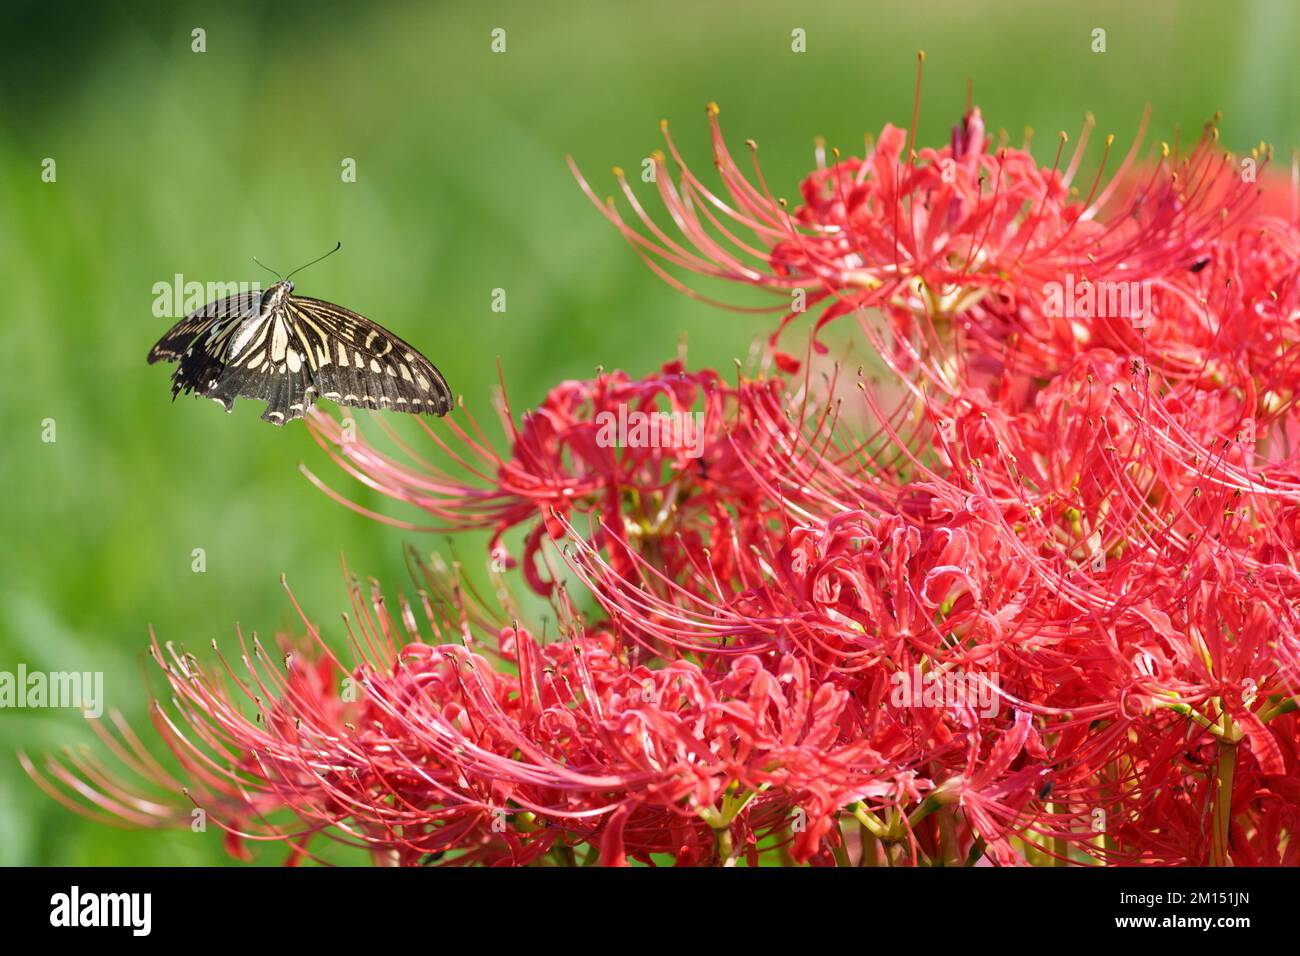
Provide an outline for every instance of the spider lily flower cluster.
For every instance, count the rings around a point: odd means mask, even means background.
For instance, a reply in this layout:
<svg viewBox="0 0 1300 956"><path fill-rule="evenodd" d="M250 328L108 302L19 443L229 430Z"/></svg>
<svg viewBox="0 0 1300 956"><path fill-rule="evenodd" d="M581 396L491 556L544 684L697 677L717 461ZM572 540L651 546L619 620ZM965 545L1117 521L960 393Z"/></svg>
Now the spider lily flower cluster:
<svg viewBox="0 0 1300 956"><path fill-rule="evenodd" d="M157 641L152 648L175 701L155 718L182 771L165 770L124 724L100 729L130 778L81 755L28 768L51 793L84 811L142 826L183 821L199 806L243 854L250 842L283 841L293 861L315 857L319 835L371 849L377 861L416 865L757 864L865 865L1300 864L1300 730L1294 697L1300 675L1296 387L1300 382L1300 234L1291 191L1273 185L1265 151L1240 159L1222 151L1212 124L1190 149L1164 145L1142 159L1141 134L1115 170L1076 186L1091 123L1067 156L1065 136L1050 168L988 135L978 109L969 109L943 147L914 149L914 134L888 125L859 159L820 156L795 206L773 197L755 158L748 172L733 156L709 107L718 192L695 174L670 139L655 161L665 226L620 175L631 218L580 184L651 267L687 291L682 272L744 284L777 295L776 377L689 369L677 360L640 379L616 371L560 384L518 420L503 399L499 441L466 414L426 428L434 457L399 442L391 455L320 412L308 424L345 474L432 517L431 526L365 511L408 528L490 529L492 562L552 604L551 633L522 625L507 596L484 600L454 569L413 559L420 599L395 606L354 580L349 654L334 652L313 626L272 650L241 638L240 660L214 668ZM836 319L855 323L887 383L824 365L818 334ZM633 414L685 416L693 430L644 441L608 426ZM803 359L780 348L806 313L815 313ZM1139 291L1140 309L1099 307L1119 283Z"/></svg>

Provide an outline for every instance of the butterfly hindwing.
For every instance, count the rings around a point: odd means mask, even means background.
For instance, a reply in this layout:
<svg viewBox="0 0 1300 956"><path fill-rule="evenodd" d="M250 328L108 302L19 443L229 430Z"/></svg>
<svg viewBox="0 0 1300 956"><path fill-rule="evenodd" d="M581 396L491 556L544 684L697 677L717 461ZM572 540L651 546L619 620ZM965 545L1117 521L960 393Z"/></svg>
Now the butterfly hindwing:
<svg viewBox="0 0 1300 956"><path fill-rule="evenodd" d="M221 374L210 390L202 392L230 410L236 397L246 397L264 400L267 406L262 416L263 420L279 425L302 417L311 406L315 391L309 369L292 327L292 319L285 305L288 295L274 296L257 316L234 326L212 343L224 360Z"/></svg>

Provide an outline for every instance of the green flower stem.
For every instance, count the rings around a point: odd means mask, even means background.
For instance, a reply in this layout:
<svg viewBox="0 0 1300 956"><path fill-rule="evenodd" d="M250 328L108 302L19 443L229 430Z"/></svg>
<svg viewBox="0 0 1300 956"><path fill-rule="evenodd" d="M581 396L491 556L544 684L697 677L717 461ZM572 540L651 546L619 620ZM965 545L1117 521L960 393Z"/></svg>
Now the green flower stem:
<svg viewBox="0 0 1300 956"><path fill-rule="evenodd" d="M1215 789L1214 820L1214 828L1211 851L1211 866L1231 866L1228 850L1230 838L1232 796L1238 743L1220 739L1218 743L1218 758L1216 762L1213 781Z"/></svg>

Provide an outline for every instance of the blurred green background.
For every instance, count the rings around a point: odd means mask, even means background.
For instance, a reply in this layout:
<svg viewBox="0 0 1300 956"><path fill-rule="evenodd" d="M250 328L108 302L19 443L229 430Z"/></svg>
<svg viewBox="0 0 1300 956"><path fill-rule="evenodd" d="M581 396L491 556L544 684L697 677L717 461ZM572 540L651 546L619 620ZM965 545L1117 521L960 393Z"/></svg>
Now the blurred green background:
<svg viewBox="0 0 1300 956"><path fill-rule="evenodd" d="M1146 102L1153 104L1155 141L1223 109L1224 144L1238 150L1269 140L1285 158L1300 139L1300 16L1291 2L1062 4L946 2L754 4L661 0L646 3L272 4L5 8L0 15L0 356L0 491L0 670L103 670L108 706L122 710L149 742L143 655L148 627L205 655L212 638L231 648L236 622L265 634L295 622L278 575L335 640L346 601L339 563L409 592L402 544L444 549L444 542L372 524L328 500L297 472L300 460L361 503L396 512L336 471L297 422L281 430L259 422L260 403L242 401L232 416L193 398L169 402L168 367L147 367L143 356L168 323L151 315L154 282L268 280L250 256L287 271L343 240L344 251L297 278L299 292L338 301L373 317L423 349L484 421L499 358L517 411L536 403L552 383L606 366L643 374L674 354L685 332L692 363L730 369L769 320L717 312L660 284L580 194L563 161L571 153L602 193L613 192L612 163L634 170L656 146L662 116L706 180L712 174L703 104L716 99L731 143L756 138L773 191L793 196L817 135L855 154L866 131L910 120L916 49L927 50L919 142L942 142L961 113L968 76L991 129L1035 127L1040 161L1050 162L1058 128L1076 133L1087 110L1126 147ZM90 824L56 806L25 777L14 756L92 740L84 721L72 712L0 709L0 864L225 864L219 832L137 833ZM490 311L491 289L506 289L508 312ZM489 51L492 29L506 29L507 53ZM1094 27L1107 30L1107 52L1089 50ZM357 182L340 181L343 158L357 160ZM193 28L206 29L206 53L190 52ZM791 52L792 29L806 30L807 53ZM57 182L41 182L44 158L57 160ZM207 573L190 570L195 547L206 549ZM57 421L57 442L41 442L45 418ZM457 546L477 564L479 542Z"/></svg>

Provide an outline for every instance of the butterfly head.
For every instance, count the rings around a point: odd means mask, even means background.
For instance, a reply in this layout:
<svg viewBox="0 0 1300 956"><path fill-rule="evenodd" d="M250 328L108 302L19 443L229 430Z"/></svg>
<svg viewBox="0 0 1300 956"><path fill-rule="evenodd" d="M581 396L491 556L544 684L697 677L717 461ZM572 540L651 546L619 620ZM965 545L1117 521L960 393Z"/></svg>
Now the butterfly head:
<svg viewBox="0 0 1300 956"><path fill-rule="evenodd" d="M295 284L288 280L282 280L271 285L263 295L262 302L263 310L272 310L278 307L292 292Z"/></svg>

